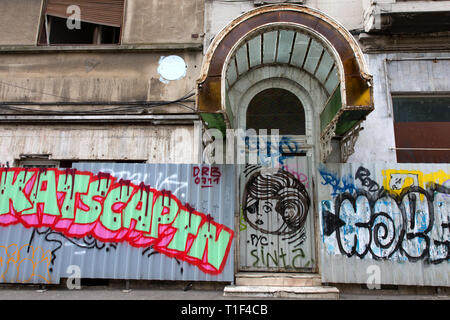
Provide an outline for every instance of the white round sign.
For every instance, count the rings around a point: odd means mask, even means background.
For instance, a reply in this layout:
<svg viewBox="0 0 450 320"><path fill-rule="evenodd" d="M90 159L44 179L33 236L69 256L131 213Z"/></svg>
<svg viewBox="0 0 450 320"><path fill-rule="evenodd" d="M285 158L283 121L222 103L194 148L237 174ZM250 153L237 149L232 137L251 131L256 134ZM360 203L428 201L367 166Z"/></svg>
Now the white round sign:
<svg viewBox="0 0 450 320"><path fill-rule="evenodd" d="M180 57L175 55L170 55L172 56L163 57L159 60L159 64L158 71L161 77L161 81L165 82L170 81L178 80L184 77L186 73L187 66L184 60Z"/></svg>

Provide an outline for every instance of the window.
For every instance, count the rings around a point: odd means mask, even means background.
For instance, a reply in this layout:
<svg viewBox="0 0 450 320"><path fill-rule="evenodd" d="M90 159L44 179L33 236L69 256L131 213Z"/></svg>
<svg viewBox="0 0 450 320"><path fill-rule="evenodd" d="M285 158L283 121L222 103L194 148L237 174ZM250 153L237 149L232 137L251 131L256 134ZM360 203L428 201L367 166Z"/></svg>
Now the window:
<svg viewBox="0 0 450 320"><path fill-rule="evenodd" d="M450 96L436 96L404 97L399 96L393 97L394 117L394 124L397 158L398 163L447 163L450 158Z"/></svg>
<svg viewBox="0 0 450 320"><path fill-rule="evenodd" d="M43 160L21 160L19 164L19 167L28 168L55 168L59 167L59 161Z"/></svg>
<svg viewBox="0 0 450 320"><path fill-rule="evenodd" d="M72 168L75 163L83 162L96 163L146 163L146 160L53 160L41 158L38 156L31 156L17 161L18 167L29 168L56 168L63 169Z"/></svg>
<svg viewBox="0 0 450 320"><path fill-rule="evenodd" d="M47 0L45 3L41 26L39 41L39 45L75 45L98 44L119 44L123 17L124 5L124 0Z"/></svg>
<svg viewBox="0 0 450 320"><path fill-rule="evenodd" d="M305 135L305 113L302 105L298 98L292 93L284 89L276 88L272 88L264 90L256 95L251 101L247 110L247 129L255 129L258 133L258 130L263 129L271 130L278 129L280 135Z"/></svg>

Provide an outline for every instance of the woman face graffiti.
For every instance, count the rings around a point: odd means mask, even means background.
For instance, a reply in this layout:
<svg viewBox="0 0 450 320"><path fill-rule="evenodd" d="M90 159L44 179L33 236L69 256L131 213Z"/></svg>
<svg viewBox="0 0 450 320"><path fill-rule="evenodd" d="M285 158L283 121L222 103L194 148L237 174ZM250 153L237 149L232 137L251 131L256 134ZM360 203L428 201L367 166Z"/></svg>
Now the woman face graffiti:
<svg viewBox="0 0 450 320"><path fill-rule="evenodd" d="M283 222L279 215L275 211L277 199L269 199L265 200L253 200L246 209L247 213L247 220L251 225L255 225L258 229L267 231L267 233L275 233L282 228Z"/></svg>
<svg viewBox="0 0 450 320"><path fill-rule="evenodd" d="M249 224L253 228L267 234L288 235L296 232L303 228L306 219L310 204L310 198L303 184L294 176L286 171L279 170L274 173L269 175L258 172L251 176L246 185L244 201L244 218Z"/></svg>

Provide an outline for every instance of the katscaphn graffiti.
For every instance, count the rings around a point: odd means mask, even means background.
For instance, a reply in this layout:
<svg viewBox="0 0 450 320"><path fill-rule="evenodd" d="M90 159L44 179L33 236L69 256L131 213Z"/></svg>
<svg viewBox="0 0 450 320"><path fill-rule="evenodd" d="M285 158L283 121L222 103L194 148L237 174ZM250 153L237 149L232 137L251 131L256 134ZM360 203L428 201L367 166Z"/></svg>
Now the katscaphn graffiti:
<svg viewBox="0 0 450 320"><path fill-rule="evenodd" d="M69 238L81 238L89 236L106 243L126 242L135 247L151 247L156 251L171 257L185 261L196 266L206 273L219 275L223 270L230 250L234 232L226 226L215 222L211 216L198 212L188 204L183 204L167 190L157 190L145 184L135 185L127 180L118 180L107 173L80 172L74 169L59 170L50 169L3 168L0 171L0 226L7 226L20 223L28 228L36 228L47 227Z"/></svg>
<svg viewBox="0 0 450 320"><path fill-rule="evenodd" d="M446 199L450 192L450 188L430 181L425 188L415 185L411 185L395 191L385 189L369 177L371 172L361 167L356 174L365 188L355 188L354 192L343 192L336 195L333 201L322 201L323 235L329 238L334 235L340 254L350 257L355 256L362 258L370 256L374 259L385 259L402 258L411 262L423 261L434 264L438 264L449 260L450 254L450 236L449 230L450 213ZM340 180L328 172L325 181Z"/></svg>

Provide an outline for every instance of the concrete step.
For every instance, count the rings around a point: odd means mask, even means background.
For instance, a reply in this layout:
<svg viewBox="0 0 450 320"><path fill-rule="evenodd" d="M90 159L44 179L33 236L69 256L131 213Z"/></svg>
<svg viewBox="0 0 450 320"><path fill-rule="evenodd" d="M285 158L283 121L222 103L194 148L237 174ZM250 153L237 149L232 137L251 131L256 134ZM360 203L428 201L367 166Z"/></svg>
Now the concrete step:
<svg viewBox="0 0 450 320"><path fill-rule="evenodd" d="M321 278L320 274L302 273L269 273L247 272L241 272L236 274L236 278L235 283L238 286L263 286L296 287L311 287L318 286L322 285Z"/></svg>
<svg viewBox="0 0 450 320"><path fill-rule="evenodd" d="M231 285L224 288L224 296L233 297L244 297L279 298L306 299L314 299L335 300L339 299L339 291L336 287L313 286L308 287L304 286L300 287L284 286L247 286Z"/></svg>

